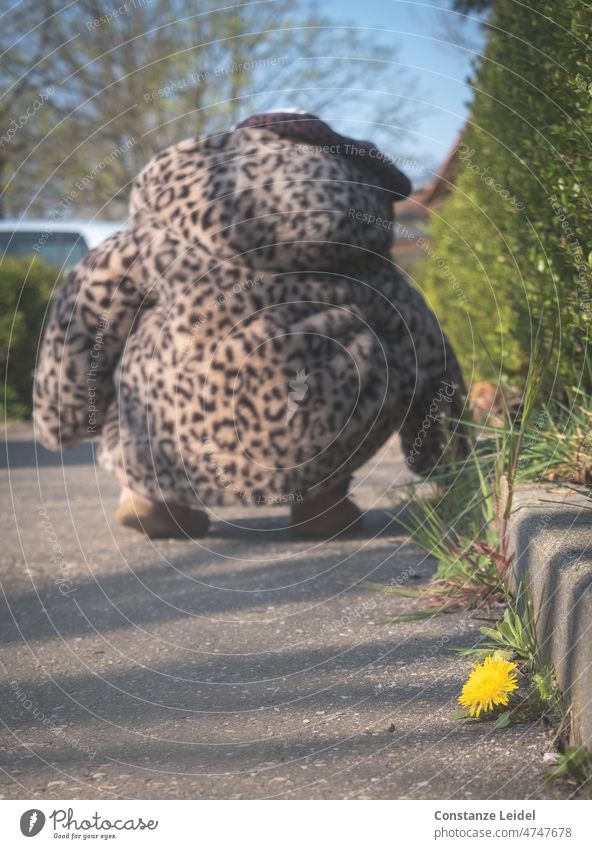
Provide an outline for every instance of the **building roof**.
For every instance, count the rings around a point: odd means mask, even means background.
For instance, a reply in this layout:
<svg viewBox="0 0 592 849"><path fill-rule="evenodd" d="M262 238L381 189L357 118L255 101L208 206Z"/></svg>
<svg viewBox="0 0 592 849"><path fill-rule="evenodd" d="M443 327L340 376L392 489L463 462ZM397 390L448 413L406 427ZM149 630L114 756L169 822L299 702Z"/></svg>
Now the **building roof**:
<svg viewBox="0 0 592 849"><path fill-rule="evenodd" d="M413 193L405 200L397 204L397 220L400 222L422 220L427 220L432 210L438 208L450 193L455 182L459 168L459 150L462 140L460 135L453 145L444 161L434 176L425 187Z"/></svg>

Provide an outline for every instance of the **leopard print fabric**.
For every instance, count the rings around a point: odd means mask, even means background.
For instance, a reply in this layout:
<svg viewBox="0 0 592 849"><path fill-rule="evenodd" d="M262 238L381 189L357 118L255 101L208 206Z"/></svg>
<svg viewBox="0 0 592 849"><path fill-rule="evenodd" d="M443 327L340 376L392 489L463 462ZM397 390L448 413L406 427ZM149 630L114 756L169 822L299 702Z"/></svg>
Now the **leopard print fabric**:
<svg viewBox="0 0 592 849"><path fill-rule="evenodd" d="M143 494L193 507L237 502L286 503L326 492L348 481L354 470L371 457L395 429L399 429L411 466L422 472L436 464L442 444L438 416L461 398L462 380L454 352L422 297L400 274L390 254L393 227L369 223L370 215L387 223L393 219L393 195L361 161L283 135L266 126L244 126L212 138L184 141L160 153L140 174L131 194L129 226L93 250L73 271L59 295L43 341L35 381L33 418L42 443L54 451L100 434L100 460L122 483Z"/></svg>

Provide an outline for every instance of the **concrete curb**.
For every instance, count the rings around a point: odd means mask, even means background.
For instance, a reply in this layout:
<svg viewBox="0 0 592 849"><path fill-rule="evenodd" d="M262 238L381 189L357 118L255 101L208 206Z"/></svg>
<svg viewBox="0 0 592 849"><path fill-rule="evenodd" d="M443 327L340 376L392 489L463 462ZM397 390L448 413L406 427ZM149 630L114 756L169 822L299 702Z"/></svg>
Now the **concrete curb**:
<svg viewBox="0 0 592 849"><path fill-rule="evenodd" d="M513 578L516 586L522 580L528 586L537 617L537 628L544 660L553 663L567 706L571 707L573 741L592 748L592 500L578 494L553 491L535 487L520 488L514 495L510 525L510 546L516 555L513 567Z"/></svg>

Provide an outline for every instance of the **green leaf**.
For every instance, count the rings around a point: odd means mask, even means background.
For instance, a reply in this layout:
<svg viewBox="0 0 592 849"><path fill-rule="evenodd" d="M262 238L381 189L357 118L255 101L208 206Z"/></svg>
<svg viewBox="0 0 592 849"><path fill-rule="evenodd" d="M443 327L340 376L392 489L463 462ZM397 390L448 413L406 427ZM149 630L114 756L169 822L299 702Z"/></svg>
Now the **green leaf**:
<svg viewBox="0 0 592 849"><path fill-rule="evenodd" d="M505 711L499 715L495 721L494 726L495 729L500 729L504 728L509 727L512 723L513 716L512 711Z"/></svg>
<svg viewBox="0 0 592 849"><path fill-rule="evenodd" d="M465 709L452 713L452 720L459 721L467 719L474 719L470 715L469 711Z"/></svg>

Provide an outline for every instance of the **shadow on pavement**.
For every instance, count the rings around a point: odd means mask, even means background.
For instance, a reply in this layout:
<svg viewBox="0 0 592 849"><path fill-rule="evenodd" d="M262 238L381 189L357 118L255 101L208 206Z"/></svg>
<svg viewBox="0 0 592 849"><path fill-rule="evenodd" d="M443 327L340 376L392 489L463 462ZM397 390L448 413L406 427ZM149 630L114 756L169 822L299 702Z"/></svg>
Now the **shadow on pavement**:
<svg viewBox="0 0 592 849"><path fill-rule="evenodd" d="M53 466L94 465L95 459L96 442L83 442L68 450L61 452L53 452L46 449L39 443L33 440L8 440L0 444L0 469L15 468L32 468Z"/></svg>

